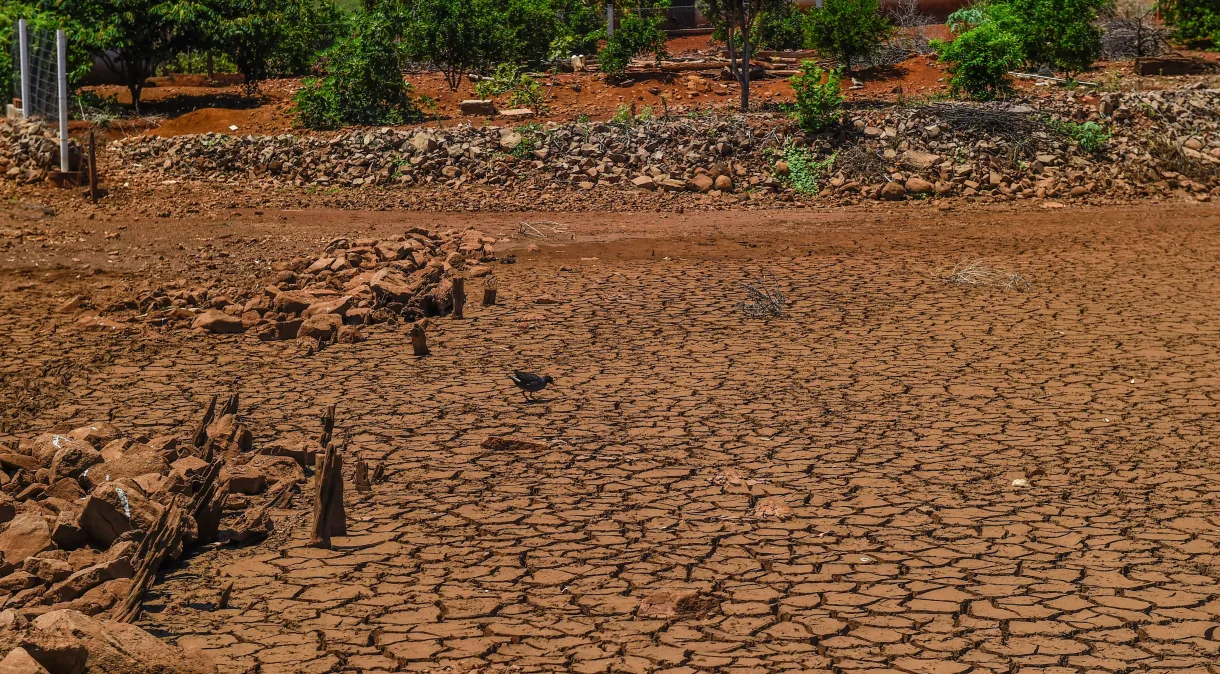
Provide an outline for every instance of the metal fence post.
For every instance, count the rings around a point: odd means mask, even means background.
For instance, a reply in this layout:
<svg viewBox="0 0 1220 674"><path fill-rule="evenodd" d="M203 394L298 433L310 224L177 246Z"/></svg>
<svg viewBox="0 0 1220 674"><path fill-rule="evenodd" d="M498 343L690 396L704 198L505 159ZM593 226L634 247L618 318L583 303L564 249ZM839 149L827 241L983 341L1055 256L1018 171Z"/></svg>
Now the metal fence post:
<svg viewBox="0 0 1220 674"><path fill-rule="evenodd" d="M614 32L614 5L608 2L606 6L607 26L607 37L613 36Z"/></svg>
<svg viewBox="0 0 1220 674"><path fill-rule="evenodd" d="M57 57L59 106L60 155L61 172L69 172L68 102L67 71L67 55L66 32L61 28L57 32Z"/></svg>
<svg viewBox="0 0 1220 674"><path fill-rule="evenodd" d="M19 41L20 87L22 117L28 119L30 115L30 109L31 105L30 96L29 48L27 26L26 19L20 19L18 23Z"/></svg>

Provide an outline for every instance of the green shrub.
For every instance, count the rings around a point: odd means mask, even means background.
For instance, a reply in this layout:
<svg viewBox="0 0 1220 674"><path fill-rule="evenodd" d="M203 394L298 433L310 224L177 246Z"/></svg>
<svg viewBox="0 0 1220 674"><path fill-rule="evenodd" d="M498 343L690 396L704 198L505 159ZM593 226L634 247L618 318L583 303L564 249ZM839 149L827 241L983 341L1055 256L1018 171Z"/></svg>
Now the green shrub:
<svg viewBox="0 0 1220 674"><path fill-rule="evenodd" d="M517 85L520 68L516 65L511 63L502 63L496 67L489 79L480 80L475 86L475 95L481 99L490 99L504 94L510 91Z"/></svg>
<svg viewBox="0 0 1220 674"><path fill-rule="evenodd" d="M551 0L500 0L503 4L503 21L510 41L504 46L501 58L522 62L540 63L547 59L552 42L557 38L561 30L559 16Z"/></svg>
<svg viewBox="0 0 1220 674"><path fill-rule="evenodd" d="M1053 123L1051 127L1061 134L1073 140L1082 151L1093 154L1098 152L1105 148L1113 133L1106 127L1096 122L1089 121L1084 123L1066 122Z"/></svg>
<svg viewBox="0 0 1220 674"><path fill-rule="evenodd" d="M1187 45L1193 47L1201 47L1220 48L1220 0L1162 0L1162 12L1167 22L1174 26L1176 36Z"/></svg>
<svg viewBox="0 0 1220 674"><path fill-rule="evenodd" d="M796 96L795 110L793 116L804 130L813 133L820 132L838 121L843 98L840 88L841 82L841 69L825 71L813 61L804 61L800 72L792 77L790 81Z"/></svg>
<svg viewBox="0 0 1220 674"><path fill-rule="evenodd" d="M547 92L536 79L525 74L521 74L513 88L509 104L515 107L524 107L533 110L536 115L542 115L549 111L545 103Z"/></svg>
<svg viewBox="0 0 1220 674"><path fill-rule="evenodd" d="M788 175L782 179L799 193L813 195L818 193L820 182L835 159L834 155L819 161L811 149L787 145L781 153L781 158L786 164L788 168Z"/></svg>
<svg viewBox="0 0 1220 674"><path fill-rule="evenodd" d="M631 59L638 54L652 53L658 63L666 56L666 34L663 29L666 14L661 10L670 6L669 0L654 0L647 2L640 0L640 4L633 8L624 9L620 15L621 20L613 35L608 38L606 46L598 53L599 66L602 71L613 76L621 75L630 63Z"/></svg>
<svg viewBox="0 0 1220 674"><path fill-rule="evenodd" d="M615 114L609 121L614 124L629 126L650 121L654 119L654 112L652 107L646 105L637 115L634 104L629 105L627 104L620 104L616 110Z"/></svg>
<svg viewBox="0 0 1220 674"><path fill-rule="evenodd" d="M1008 73L1022 62L1020 44L1014 36L1000 29L996 22L984 21L948 42L934 41L933 46L939 56L940 61L947 64L950 75L950 90L955 95L966 95L976 100L991 100L1009 93L1012 87L1012 79Z"/></svg>
<svg viewBox="0 0 1220 674"><path fill-rule="evenodd" d="M296 116L299 123L311 129L333 129L348 125L400 124L422 119L422 113L411 97L412 90L401 75L402 56L396 38L395 22L383 13L377 11L360 15L352 35L342 40L324 55L323 61L329 68L327 76L321 79L307 79L296 96Z"/></svg>
<svg viewBox="0 0 1220 674"><path fill-rule="evenodd" d="M807 46L838 59L849 72L852 68L852 62L873 53L894 31L892 24L881 14L879 0L824 0L822 9L810 11L805 14L805 30Z"/></svg>

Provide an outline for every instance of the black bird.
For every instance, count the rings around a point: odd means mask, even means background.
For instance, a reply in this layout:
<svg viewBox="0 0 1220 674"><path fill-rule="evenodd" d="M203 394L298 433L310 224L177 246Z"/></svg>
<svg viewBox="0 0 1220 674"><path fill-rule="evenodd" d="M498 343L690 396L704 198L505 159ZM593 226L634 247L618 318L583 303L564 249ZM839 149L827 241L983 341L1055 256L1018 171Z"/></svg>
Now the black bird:
<svg viewBox="0 0 1220 674"><path fill-rule="evenodd" d="M526 398L527 402L532 402L533 398L530 394L536 393L541 391L554 381L551 376L543 376L521 371L515 371L509 377L518 388L522 390L523 394Z"/></svg>

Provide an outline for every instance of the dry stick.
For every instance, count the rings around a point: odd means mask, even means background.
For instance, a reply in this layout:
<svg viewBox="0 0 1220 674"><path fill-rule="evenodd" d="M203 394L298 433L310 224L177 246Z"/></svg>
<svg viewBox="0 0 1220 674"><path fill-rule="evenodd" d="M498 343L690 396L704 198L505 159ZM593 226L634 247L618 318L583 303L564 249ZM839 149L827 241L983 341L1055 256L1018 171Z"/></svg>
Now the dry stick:
<svg viewBox="0 0 1220 674"><path fill-rule="evenodd" d="M92 204L96 204L98 200L98 191L95 146L95 132L90 129L89 138L89 149L88 153L89 175L90 195Z"/></svg>
<svg viewBox="0 0 1220 674"><path fill-rule="evenodd" d="M451 279L451 289L450 293L453 306L453 312L454 318L461 319L464 317L464 307L466 296L464 286L464 277L458 276Z"/></svg>
<svg viewBox="0 0 1220 674"><path fill-rule="evenodd" d="M202 448L207 441L207 427L214 420L217 401L217 396L213 395L210 400L208 407L202 419L198 425L195 432L192 437L192 444L197 448Z"/></svg>

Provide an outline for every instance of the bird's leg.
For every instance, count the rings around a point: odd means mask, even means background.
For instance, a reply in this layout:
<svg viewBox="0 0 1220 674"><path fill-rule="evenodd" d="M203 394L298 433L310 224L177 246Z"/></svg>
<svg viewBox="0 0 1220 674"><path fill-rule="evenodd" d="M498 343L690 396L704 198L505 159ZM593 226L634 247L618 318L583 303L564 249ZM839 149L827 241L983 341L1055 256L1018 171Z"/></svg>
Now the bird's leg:
<svg viewBox="0 0 1220 674"><path fill-rule="evenodd" d="M531 401L530 400L527 393L524 391L522 391L522 394L525 399L527 403Z"/></svg>

